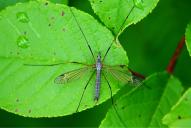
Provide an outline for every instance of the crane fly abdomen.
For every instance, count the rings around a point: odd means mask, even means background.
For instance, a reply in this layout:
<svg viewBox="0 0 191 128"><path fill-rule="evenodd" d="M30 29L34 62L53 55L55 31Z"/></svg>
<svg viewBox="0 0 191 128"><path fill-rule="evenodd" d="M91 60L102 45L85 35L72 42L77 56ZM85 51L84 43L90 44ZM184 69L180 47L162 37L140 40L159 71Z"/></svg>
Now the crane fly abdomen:
<svg viewBox="0 0 191 128"><path fill-rule="evenodd" d="M102 68L101 59L101 54L99 51L96 63L96 83L95 92L95 96L94 100L97 101L99 100L100 92L101 78L101 72Z"/></svg>

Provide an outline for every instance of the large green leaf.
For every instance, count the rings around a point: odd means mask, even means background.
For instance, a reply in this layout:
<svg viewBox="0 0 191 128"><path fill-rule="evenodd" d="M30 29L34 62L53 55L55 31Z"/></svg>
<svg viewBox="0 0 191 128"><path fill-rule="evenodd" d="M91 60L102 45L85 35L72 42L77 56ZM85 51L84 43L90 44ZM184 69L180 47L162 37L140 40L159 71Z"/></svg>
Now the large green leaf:
<svg viewBox="0 0 191 128"><path fill-rule="evenodd" d="M189 24L188 25L186 29L186 35L185 33L186 38L186 42L187 48L189 52L189 53L191 57L191 23Z"/></svg>
<svg viewBox="0 0 191 128"><path fill-rule="evenodd" d="M157 4L159 0L117 0L90 0L92 7L94 11L99 17L103 23L117 35L121 33L125 28L132 24L136 24L138 22L146 16L154 9Z"/></svg>
<svg viewBox="0 0 191 128"><path fill-rule="evenodd" d="M86 83L90 76L91 72L86 74L78 80L69 83L64 85L53 84L56 77L64 72L83 67L83 65L71 64L67 64L55 66L27 66L23 64L50 64L63 62L76 61L88 64L93 64L95 63L89 49L88 48L86 40L88 40L90 46L95 56L100 52L103 57L114 38L109 30L101 25L92 17L85 13L75 9L62 5L50 3L46 1L42 2L32 1L28 3L17 4L14 6L6 8L6 10L0 12L0 60L1 64L0 71L1 74L0 79L0 107L6 110L20 115L34 117L42 117L61 116L71 114L75 112ZM128 59L124 50L119 45L113 44L104 62L106 65L128 64ZM80 106L79 111L95 106L94 98L95 82L95 75L86 90L84 97ZM101 92L98 104L103 102L110 98L110 91L106 81L102 78ZM109 76L108 77L114 94L123 86ZM86 39L84 38L83 34L85 35Z"/></svg>
<svg viewBox="0 0 191 128"><path fill-rule="evenodd" d="M177 104L173 106L170 112L166 115L165 116L163 119L163 123L169 126L169 128L186 127L191 127L191 110L190 112L191 104L191 88L189 89L185 92L185 93L180 99L177 103Z"/></svg>
<svg viewBox="0 0 191 128"><path fill-rule="evenodd" d="M166 73L156 73L158 74L154 74L149 77L143 82L142 87L137 88L124 95L124 96L117 100L115 104L117 112L114 108L113 105L108 112L105 119L101 123L100 127L125 127L123 126L130 127L166 127L162 124L161 120L164 115L169 111L171 107L179 98L183 89L180 82L175 78L172 76L170 76Z"/></svg>

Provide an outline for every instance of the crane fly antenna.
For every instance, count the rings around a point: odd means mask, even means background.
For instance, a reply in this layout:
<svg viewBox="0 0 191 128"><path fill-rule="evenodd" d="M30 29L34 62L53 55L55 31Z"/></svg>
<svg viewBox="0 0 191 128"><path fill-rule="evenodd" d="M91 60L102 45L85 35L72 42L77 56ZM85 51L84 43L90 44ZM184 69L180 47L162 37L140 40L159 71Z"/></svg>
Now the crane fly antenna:
<svg viewBox="0 0 191 128"><path fill-rule="evenodd" d="M134 5L133 3L133 6L130 10L128 14L125 18L125 19L119 29L116 36L114 38L107 50L102 61L102 63L105 59L105 58L107 55L111 47L116 40L116 39L118 35L118 34L121 30L128 18L135 7L135 3ZM134 3L134 0L133 2Z"/></svg>
<svg viewBox="0 0 191 128"><path fill-rule="evenodd" d="M114 109L117 116L121 122L126 128L127 126L126 125L119 114L116 107L114 102L113 98L112 94L113 95L111 86L104 73L103 74L104 78L106 81L110 90L110 93L112 105Z"/></svg>
<svg viewBox="0 0 191 128"><path fill-rule="evenodd" d="M80 106L82 100L87 87L88 86L90 81L91 81L92 78L95 73L95 69L94 71L89 78L84 88L79 102L76 110L77 113Z"/></svg>
<svg viewBox="0 0 191 128"><path fill-rule="evenodd" d="M75 21L77 24L77 25L79 28L84 38L89 49L91 53L94 60L94 62L96 62L95 57L91 48L85 35L84 32L83 32L81 27L74 14L71 8L72 7L69 7L73 17L74 17Z"/></svg>

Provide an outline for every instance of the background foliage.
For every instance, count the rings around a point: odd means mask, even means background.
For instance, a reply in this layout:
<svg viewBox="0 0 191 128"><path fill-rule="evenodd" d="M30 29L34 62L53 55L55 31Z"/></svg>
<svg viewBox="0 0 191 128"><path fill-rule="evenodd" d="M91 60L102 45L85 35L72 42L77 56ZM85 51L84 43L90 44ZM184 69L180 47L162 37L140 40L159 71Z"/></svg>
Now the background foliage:
<svg viewBox="0 0 191 128"><path fill-rule="evenodd" d="M130 67L136 71L141 73L147 76L155 72L162 71L165 69L176 47L178 42L185 33L185 29L191 18L188 14L191 10L190 6L191 2L190 0L182 0L177 1L169 0L160 0L157 6L152 13L143 20L137 24L131 26L122 33L120 40L127 53L130 60ZM1 110L0 114L1 122L0 126L19 126L23 125L28 126L99 126L100 122L104 118L107 111L110 106L111 100L105 103L98 106L98 107L69 116L49 119L38 119L24 118ZM185 88L189 87L191 84L190 75L191 77L191 61L188 52L185 46L181 55L175 70L175 76L179 78ZM86 0L70 0L68 5L77 7L79 9L89 13L96 17L91 8L90 3ZM1 9L9 4L0 4Z"/></svg>

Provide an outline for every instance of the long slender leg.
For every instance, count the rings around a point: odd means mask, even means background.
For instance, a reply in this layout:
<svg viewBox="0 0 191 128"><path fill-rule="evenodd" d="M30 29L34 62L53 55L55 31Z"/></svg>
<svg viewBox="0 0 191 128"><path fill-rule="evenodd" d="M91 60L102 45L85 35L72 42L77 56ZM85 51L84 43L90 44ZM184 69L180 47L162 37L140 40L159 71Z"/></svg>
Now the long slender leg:
<svg viewBox="0 0 191 128"><path fill-rule="evenodd" d="M135 7L135 3L134 2L133 6L126 17L125 18L125 19L120 27L120 29L118 30L118 34L122 29L122 28L124 25L126 21Z"/></svg>
<svg viewBox="0 0 191 128"><path fill-rule="evenodd" d="M124 25L126 21L135 7L135 3L133 6L126 17L125 18L125 19L119 29L117 33L119 33ZM105 58L107 55L112 45L115 41L117 37L117 34L114 39L111 43L106 52L103 58L102 62L104 62Z"/></svg>
<svg viewBox="0 0 191 128"><path fill-rule="evenodd" d="M70 9L70 10L79 28L84 38L89 49L91 53L94 60L94 62L96 62L95 57L91 48L85 35L81 27L74 14L71 8Z"/></svg>
<svg viewBox="0 0 191 128"><path fill-rule="evenodd" d="M77 113L80 106L82 100L87 87L88 86L90 81L91 81L92 78L95 73L95 71L94 71L89 78L83 90L79 103L76 110Z"/></svg>
<svg viewBox="0 0 191 128"><path fill-rule="evenodd" d="M88 65L84 63L72 61L72 62L59 63L51 64L22 64L25 66L57 66L58 65L71 63L72 64L77 64L89 66L90 65Z"/></svg>
<svg viewBox="0 0 191 128"><path fill-rule="evenodd" d="M112 105L117 115L117 116L121 122L124 126L124 127L128 127L126 125L119 114L116 107L114 102L113 98L112 94L113 96L112 91L112 90L111 86L104 73L103 74L104 78L106 81L110 90L110 93Z"/></svg>

